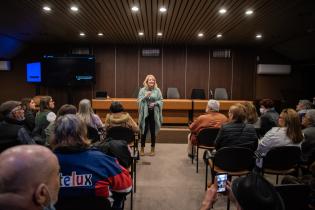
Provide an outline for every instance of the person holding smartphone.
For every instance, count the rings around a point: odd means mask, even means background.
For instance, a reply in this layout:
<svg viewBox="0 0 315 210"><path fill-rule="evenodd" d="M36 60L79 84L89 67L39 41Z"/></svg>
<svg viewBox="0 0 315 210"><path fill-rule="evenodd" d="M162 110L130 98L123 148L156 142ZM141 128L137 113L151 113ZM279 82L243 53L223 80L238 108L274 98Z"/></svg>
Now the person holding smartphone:
<svg viewBox="0 0 315 210"><path fill-rule="evenodd" d="M162 94L156 82L156 78L152 74L147 75L143 83L144 87L140 89L138 96L139 116L139 126L141 133L141 149L140 154L141 156L145 155L144 150L146 138L149 129L150 129L151 141L151 152L149 153L150 157L155 155L155 148L156 136L159 131L162 124L162 108L163 104L162 100L163 100Z"/></svg>
<svg viewBox="0 0 315 210"><path fill-rule="evenodd" d="M268 182L265 178L258 174L253 173L247 176L236 178L232 183L223 181L227 179L227 174L220 174L222 173L216 175L215 183L209 187L205 194L200 210L210 210L216 202L218 197L218 193L223 193L228 196L230 200L236 204L237 210L284 210L285 208L283 201L281 197L272 184ZM223 187L226 182L226 188Z"/></svg>

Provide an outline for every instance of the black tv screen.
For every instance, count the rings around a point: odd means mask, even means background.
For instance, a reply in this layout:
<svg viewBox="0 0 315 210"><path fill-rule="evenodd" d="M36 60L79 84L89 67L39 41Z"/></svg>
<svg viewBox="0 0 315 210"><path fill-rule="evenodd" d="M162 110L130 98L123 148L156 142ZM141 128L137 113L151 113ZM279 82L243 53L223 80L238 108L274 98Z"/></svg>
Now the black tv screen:
<svg viewBox="0 0 315 210"><path fill-rule="evenodd" d="M68 56L64 57L52 56L44 56L42 64L43 64L43 69L42 73L43 79L43 85L48 86L79 86L90 85L95 83L95 57L91 56Z"/></svg>

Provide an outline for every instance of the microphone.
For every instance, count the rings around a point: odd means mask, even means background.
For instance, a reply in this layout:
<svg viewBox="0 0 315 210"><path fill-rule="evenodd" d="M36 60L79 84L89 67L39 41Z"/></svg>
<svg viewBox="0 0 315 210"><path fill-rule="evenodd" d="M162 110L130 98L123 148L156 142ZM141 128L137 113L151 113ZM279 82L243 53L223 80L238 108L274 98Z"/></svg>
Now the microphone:
<svg viewBox="0 0 315 210"><path fill-rule="evenodd" d="M213 92L210 88L210 99L214 98L213 97Z"/></svg>

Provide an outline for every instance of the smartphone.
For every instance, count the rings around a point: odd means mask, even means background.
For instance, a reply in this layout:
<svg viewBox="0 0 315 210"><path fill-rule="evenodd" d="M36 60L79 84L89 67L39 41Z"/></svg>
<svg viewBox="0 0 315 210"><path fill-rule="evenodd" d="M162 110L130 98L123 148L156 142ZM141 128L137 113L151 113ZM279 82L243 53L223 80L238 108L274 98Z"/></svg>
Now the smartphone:
<svg viewBox="0 0 315 210"><path fill-rule="evenodd" d="M227 173L219 173L217 174L216 175L217 185L218 187L217 192L224 192L226 191L226 187L227 183L228 175Z"/></svg>

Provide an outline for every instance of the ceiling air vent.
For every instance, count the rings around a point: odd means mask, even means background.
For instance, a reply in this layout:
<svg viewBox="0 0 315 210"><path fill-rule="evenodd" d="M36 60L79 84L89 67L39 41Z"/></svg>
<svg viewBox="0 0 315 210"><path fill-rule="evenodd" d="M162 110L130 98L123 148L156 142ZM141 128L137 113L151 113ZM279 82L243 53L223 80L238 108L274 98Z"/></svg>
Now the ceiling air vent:
<svg viewBox="0 0 315 210"><path fill-rule="evenodd" d="M143 48L141 51L142 56L145 57L159 57L160 55L160 49L158 48Z"/></svg>
<svg viewBox="0 0 315 210"><path fill-rule="evenodd" d="M218 50L213 50L212 53L212 57L215 58L231 58L231 50L229 49L216 49Z"/></svg>

